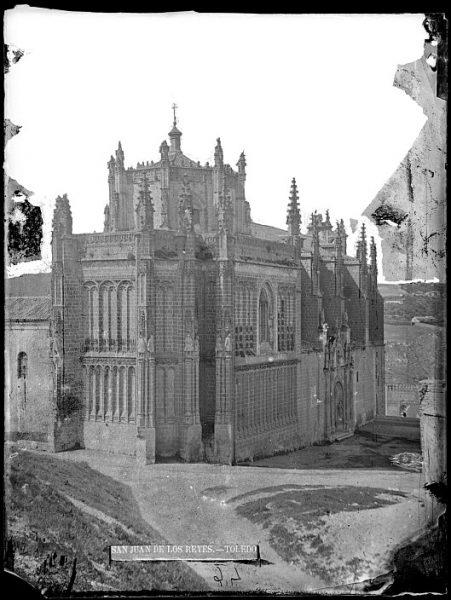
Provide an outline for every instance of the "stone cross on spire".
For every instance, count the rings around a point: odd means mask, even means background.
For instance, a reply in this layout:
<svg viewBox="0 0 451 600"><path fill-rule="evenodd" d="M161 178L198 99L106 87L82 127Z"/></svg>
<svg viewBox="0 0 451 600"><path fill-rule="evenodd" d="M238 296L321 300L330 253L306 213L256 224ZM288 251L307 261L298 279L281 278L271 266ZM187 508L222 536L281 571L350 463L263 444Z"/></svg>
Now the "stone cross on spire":
<svg viewBox="0 0 451 600"><path fill-rule="evenodd" d="M177 123L176 113L176 109L179 107L174 103L172 104L173 116L173 126L175 127Z"/></svg>

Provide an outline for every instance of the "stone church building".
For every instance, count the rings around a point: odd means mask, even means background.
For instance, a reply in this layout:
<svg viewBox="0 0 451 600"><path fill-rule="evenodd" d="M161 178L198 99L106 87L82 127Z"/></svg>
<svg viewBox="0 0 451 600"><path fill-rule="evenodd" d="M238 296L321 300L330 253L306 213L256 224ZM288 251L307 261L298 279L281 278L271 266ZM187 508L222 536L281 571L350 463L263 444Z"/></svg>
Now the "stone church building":
<svg viewBox="0 0 451 600"><path fill-rule="evenodd" d="M103 233L73 234L70 202L66 196L56 198L52 239L52 273L7 280L6 316L7 382L6 437L32 440L55 452L82 447L137 456L138 460L149 463L160 457L178 456L187 461L205 460L228 464L340 438L384 410L384 350L383 301L377 290L376 246L362 227L355 257L347 254L347 237L343 221L333 226L328 215L314 214L302 234L297 184L293 178L289 195L286 230L253 223L245 191L246 159L242 152L234 169L225 162L220 139L216 143L213 165L196 163L182 153L181 134L175 121L168 140L160 144L158 161L127 168L121 144L108 162L108 195Z"/></svg>

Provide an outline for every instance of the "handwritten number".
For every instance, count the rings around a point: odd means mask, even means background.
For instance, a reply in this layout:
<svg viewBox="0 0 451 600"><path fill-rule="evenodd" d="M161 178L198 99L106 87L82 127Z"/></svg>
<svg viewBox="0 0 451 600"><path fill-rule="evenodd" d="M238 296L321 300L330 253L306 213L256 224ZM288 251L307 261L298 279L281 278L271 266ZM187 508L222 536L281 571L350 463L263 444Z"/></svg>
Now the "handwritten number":
<svg viewBox="0 0 451 600"><path fill-rule="evenodd" d="M223 575L222 570L221 570L219 565L216 564L215 566L218 571L219 571L219 575L214 575L214 581L216 581L222 588L222 582L224 578ZM232 586L234 581L239 581L242 579L241 578L236 567L234 567L236 575L236 577L231 576L230 581Z"/></svg>
<svg viewBox="0 0 451 600"><path fill-rule="evenodd" d="M241 578L238 572L236 566L235 568L234 566L237 577L236 578L232 577L231 578L230 580L232 585L233 585L233 581L237 581L241 580Z"/></svg>
<svg viewBox="0 0 451 600"><path fill-rule="evenodd" d="M218 569L221 578L219 579L217 575L214 575L214 580L220 584L222 588L222 585L223 575L221 570L218 565L216 565L214 566Z"/></svg>

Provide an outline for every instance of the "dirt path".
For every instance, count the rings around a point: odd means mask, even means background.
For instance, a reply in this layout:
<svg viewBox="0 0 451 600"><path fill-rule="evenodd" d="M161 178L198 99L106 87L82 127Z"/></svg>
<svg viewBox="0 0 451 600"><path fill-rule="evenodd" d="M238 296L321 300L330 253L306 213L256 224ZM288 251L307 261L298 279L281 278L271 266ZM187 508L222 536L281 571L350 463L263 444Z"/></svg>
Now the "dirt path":
<svg viewBox="0 0 451 600"><path fill-rule="evenodd" d="M260 567L247 564L217 566L209 563L189 563L214 590L265 590L275 592L313 591L330 587L330 574L335 575L334 585L341 585L385 572L390 551L421 528L424 522L421 502L422 474L401 471L367 470L299 470L258 467L228 467L219 465L170 463L137 467L133 459L81 450L57 455L60 459L86 461L91 467L130 486L139 505L143 518L172 544L189 543L260 544L262 558L270 563ZM335 501L330 514L314 515L316 520L309 523L305 505L309 494L320 503ZM282 526L290 532L287 541L296 540L294 560L284 546L284 541L271 539ZM303 540L316 535L323 545L318 549L303 546ZM296 560L298 546L306 555L307 561ZM346 491L348 500L342 500L344 512L335 505ZM366 506L359 497L363 489L369 499ZM288 509L297 503L301 508L288 516ZM331 569L331 553L333 557L335 572ZM318 510L314 501L312 511Z"/></svg>

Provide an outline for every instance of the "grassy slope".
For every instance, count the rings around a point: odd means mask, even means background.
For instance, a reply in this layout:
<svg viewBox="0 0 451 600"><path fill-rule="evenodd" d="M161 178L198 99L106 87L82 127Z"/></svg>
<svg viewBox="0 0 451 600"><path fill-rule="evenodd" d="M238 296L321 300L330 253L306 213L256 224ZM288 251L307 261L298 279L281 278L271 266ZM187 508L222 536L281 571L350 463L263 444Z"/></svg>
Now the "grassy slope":
<svg viewBox="0 0 451 600"><path fill-rule="evenodd" d="M322 578L329 585L335 585L353 575L355 582L359 580L370 566L365 559L354 557L352 548L339 556L335 547L324 538L328 528L327 520L330 515L337 513L368 510L396 504L407 495L402 491L388 491L382 488L344 486L332 489L321 486L309 489L299 485L282 486L261 489L229 499L229 503L240 502L236 509L238 514L268 530L270 544L285 561L301 564L307 571ZM271 495L263 498L253 499L253 494L265 492Z"/></svg>
<svg viewBox="0 0 451 600"><path fill-rule="evenodd" d="M77 557L77 571L73 591L116 590L202 590L206 588L205 582L184 563L163 563L136 562L130 564L114 562L108 570L108 546L117 544L132 545L165 542L164 538L144 521L130 489L126 486L93 470L85 463L66 462L47 455L9 449L5 461L7 472L5 488L8 537L12 537L15 549L15 572L36 587L47 590L47 594L59 593L67 587L72 559ZM66 563L43 572L42 563L51 553L66 556ZM107 515L109 522L87 513L70 502L65 494ZM126 530L110 519L116 519L131 531Z"/></svg>

